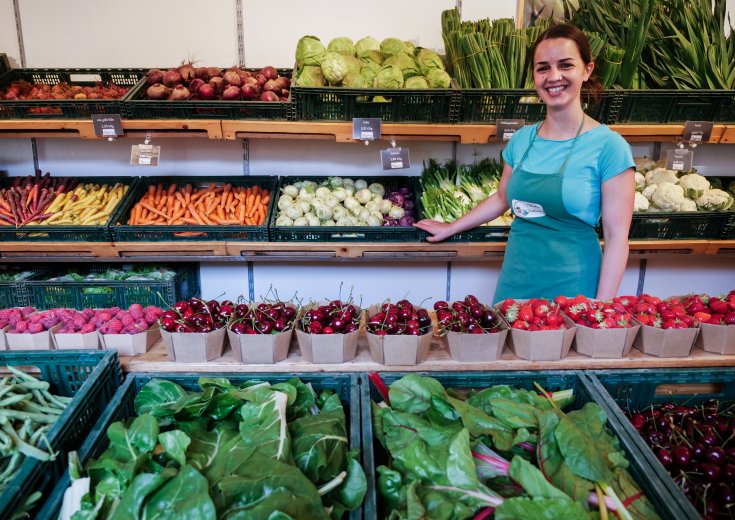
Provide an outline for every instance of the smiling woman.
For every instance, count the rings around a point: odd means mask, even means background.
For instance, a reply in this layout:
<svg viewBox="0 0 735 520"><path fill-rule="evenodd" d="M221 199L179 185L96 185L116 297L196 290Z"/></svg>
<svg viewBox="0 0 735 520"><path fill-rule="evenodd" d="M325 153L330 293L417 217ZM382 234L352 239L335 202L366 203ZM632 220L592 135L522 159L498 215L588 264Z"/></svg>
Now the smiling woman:
<svg viewBox="0 0 735 520"><path fill-rule="evenodd" d="M580 294L601 299L611 298L618 290L628 256L628 236L633 206L634 182L633 160L630 147L621 136L586 115L582 108L582 95L594 102L602 90L596 78L588 41L582 32L572 25L554 25L539 36L532 53L535 88L547 107L547 116L544 121L523 128L514 134L502 155L505 163L498 191L460 219L448 224L424 220L415 225L433 234L428 241L438 241L496 218L510 208L516 217L512 225L499 282L493 299L569 296ZM605 230L605 252L603 256L595 228L601 216Z"/></svg>

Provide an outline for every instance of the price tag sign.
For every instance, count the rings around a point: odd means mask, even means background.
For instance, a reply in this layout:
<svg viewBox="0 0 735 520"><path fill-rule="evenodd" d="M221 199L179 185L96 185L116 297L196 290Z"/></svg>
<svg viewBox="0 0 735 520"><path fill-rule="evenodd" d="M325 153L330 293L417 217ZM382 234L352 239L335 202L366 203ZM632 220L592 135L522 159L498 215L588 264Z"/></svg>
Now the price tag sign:
<svg viewBox="0 0 735 520"><path fill-rule="evenodd" d="M517 131L525 125L525 119L498 119L496 122L496 140L498 141L507 142L513 135Z"/></svg>
<svg viewBox="0 0 735 520"><path fill-rule="evenodd" d="M691 150L681 149L674 149L667 152L667 164L666 168L672 170L686 172L690 171L692 169L693 159L693 153Z"/></svg>
<svg viewBox="0 0 735 520"><path fill-rule="evenodd" d="M381 118L353 118L353 139L365 141L379 140L381 137Z"/></svg>
<svg viewBox="0 0 735 520"><path fill-rule="evenodd" d="M713 122L703 121L686 121L682 141L693 143L707 143L711 136L714 124Z"/></svg>
<svg viewBox="0 0 735 520"><path fill-rule="evenodd" d="M93 114L92 119L95 135L102 137L115 137L125 135L122 128L121 117L119 114Z"/></svg>
<svg viewBox="0 0 735 520"><path fill-rule="evenodd" d="M131 153L130 164L133 166L157 166L159 162L161 150L161 147L148 144L139 144L131 146Z"/></svg>
<svg viewBox="0 0 735 520"><path fill-rule="evenodd" d="M409 148L396 147L398 148L390 148L380 151L381 159L383 170L392 170L410 168Z"/></svg>

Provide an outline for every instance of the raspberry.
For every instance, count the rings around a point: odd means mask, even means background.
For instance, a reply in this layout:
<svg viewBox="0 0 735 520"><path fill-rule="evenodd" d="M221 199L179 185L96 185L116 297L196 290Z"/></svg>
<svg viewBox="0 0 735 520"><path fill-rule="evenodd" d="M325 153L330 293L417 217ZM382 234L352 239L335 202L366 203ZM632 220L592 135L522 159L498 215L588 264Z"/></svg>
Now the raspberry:
<svg viewBox="0 0 735 520"><path fill-rule="evenodd" d="M132 314L125 313L120 319L122 324L126 327L131 325L132 324L136 321L132 315Z"/></svg>
<svg viewBox="0 0 735 520"><path fill-rule="evenodd" d="M32 323L28 325L28 332L32 334L43 332L44 329L42 324L40 323Z"/></svg>
<svg viewBox="0 0 735 520"><path fill-rule="evenodd" d="M141 304L135 303L130 306L128 310L131 312L134 311L143 311L143 308Z"/></svg>
<svg viewBox="0 0 735 520"><path fill-rule="evenodd" d="M139 309L134 309L130 311L130 315L136 320L143 318L145 315L144 311Z"/></svg>
<svg viewBox="0 0 735 520"><path fill-rule="evenodd" d="M9 321L6 319L0 319L0 330L8 325L9 325Z"/></svg>
<svg viewBox="0 0 735 520"><path fill-rule="evenodd" d="M128 312L123 310L119 310L115 315L115 318L120 319L121 319L125 316L128 315Z"/></svg>
<svg viewBox="0 0 735 520"><path fill-rule="evenodd" d="M149 328L148 323L144 320L141 319L136 321L135 324L138 327L143 327L143 330L147 330Z"/></svg>
<svg viewBox="0 0 735 520"><path fill-rule="evenodd" d="M85 318L89 319L95 316L95 312L93 309L89 308L85 308L82 312L82 313L85 317Z"/></svg>
<svg viewBox="0 0 735 520"><path fill-rule="evenodd" d="M59 319L55 317L48 317L40 321L39 325L47 330L51 329L54 326L59 323Z"/></svg>
<svg viewBox="0 0 735 520"><path fill-rule="evenodd" d="M10 325L15 325L20 321L22 320L22 316L19 312L17 313L12 313L9 317L8 321Z"/></svg>
<svg viewBox="0 0 735 520"><path fill-rule="evenodd" d="M108 324L110 331L110 333L114 334L118 334L122 331L123 327L123 325L121 321L115 318L111 320Z"/></svg>
<svg viewBox="0 0 735 520"><path fill-rule="evenodd" d="M44 318L44 314L42 313L38 314L31 315L29 319L31 323L35 323L39 322Z"/></svg>
<svg viewBox="0 0 735 520"><path fill-rule="evenodd" d="M9 309L3 309L1 310L0 311L0 320L6 320L9 318L11 310Z"/></svg>
<svg viewBox="0 0 735 520"><path fill-rule="evenodd" d="M158 320L158 316L154 313L150 312L146 314L145 315L145 320L148 325L153 325Z"/></svg>
<svg viewBox="0 0 735 520"><path fill-rule="evenodd" d="M98 317L102 322L106 322L110 321L113 317L113 313L112 313L108 310L104 311L99 312Z"/></svg>
<svg viewBox="0 0 735 520"><path fill-rule="evenodd" d="M113 315L118 313L121 310L120 307L116 306L109 309L108 310L109 312L113 314Z"/></svg>
<svg viewBox="0 0 735 520"><path fill-rule="evenodd" d="M110 334L109 324L105 324L99 329L100 333L105 334Z"/></svg>
<svg viewBox="0 0 735 520"><path fill-rule="evenodd" d="M83 334L90 333L95 331L95 326L91 324L87 323L81 328L80 332Z"/></svg>
<svg viewBox="0 0 735 520"><path fill-rule="evenodd" d="M84 315L78 314L71 320L71 324L78 330L80 329L87 324L87 319L83 316Z"/></svg>
<svg viewBox="0 0 735 520"><path fill-rule="evenodd" d="M30 306L25 306L27 307L23 307L20 311L23 316L24 317L25 317L33 313L34 312L36 312L36 309L34 307Z"/></svg>
<svg viewBox="0 0 735 520"><path fill-rule="evenodd" d="M68 326L65 326L56 333L59 334L63 334L74 333L75 331L74 327L70 325L66 325Z"/></svg>

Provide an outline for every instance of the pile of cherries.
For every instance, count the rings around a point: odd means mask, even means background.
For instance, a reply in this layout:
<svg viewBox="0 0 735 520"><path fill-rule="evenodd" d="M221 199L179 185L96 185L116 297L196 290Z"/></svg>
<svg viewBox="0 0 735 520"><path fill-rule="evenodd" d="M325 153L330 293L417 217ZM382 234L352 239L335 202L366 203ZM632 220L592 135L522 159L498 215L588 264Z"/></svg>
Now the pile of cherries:
<svg viewBox="0 0 735 520"><path fill-rule="evenodd" d="M242 303L236 305L228 329L238 334L275 334L293 329L297 312L294 306L286 302L265 302L249 305Z"/></svg>
<svg viewBox="0 0 735 520"><path fill-rule="evenodd" d="M426 334L432 331L432 322L427 310L423 308L415 306L408 300L403 299L394 304L387 302L382 304L379 311L369 318L366 325L367 332L376 335L412 335L417 336Z"/></svg>
<svg viewBox="0 0 735 520"><path fill-rule="evenodd" d="M360 325L360 313L358 308L349 301L344 301L337 299L324 304L308 306L302 309L298 319L300 328L305 332L309 334L344 334L357 331Z"/></svg>
<svg viewBox="0 0 735 520"><path fill-rule="evenodd" d="M177 302L172 309L164 311L159 320L162 329L168 332L193 333L207 333L224 327L234 313L234 304L228 300L220 302L213 300L206 301L198 298L192 298Z"/></svg>
<svg viewBox="0 0 735 520"><path fill-rule="evenodd" d="M704 518L735 518L735 494L733 490L735 483L735 407L711 400L697 406L668 403L640 412L626 414L631 423L655 453L659 460L692 503Z"/></svg>
<svg viewBox="0 0 735 520"><path fill-rule="evenodd" d="M441 300L434 303L439 330L443 334L449 331L468 334L482 334L499 332L500 320L494 312L482 305L474 295L468 295L462 300L455 301L450 305L445 301Z"/></svg>

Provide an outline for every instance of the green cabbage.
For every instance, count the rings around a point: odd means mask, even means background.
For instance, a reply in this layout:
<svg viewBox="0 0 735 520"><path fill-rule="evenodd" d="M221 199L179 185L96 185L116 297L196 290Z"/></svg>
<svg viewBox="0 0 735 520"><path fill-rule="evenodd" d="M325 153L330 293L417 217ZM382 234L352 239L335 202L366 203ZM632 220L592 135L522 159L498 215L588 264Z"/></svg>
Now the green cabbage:
<svg viewBox="0 0 735 520"><path fill-rule="evenodd" d="M413 57L415 53L416 48L414 44L412 42L408 41L403 41L404 47L404 52L410 56Z"/></svg>
<svg viewBox="0 0 735 520"><path fill-rule="evenodd" d="M425 77L421 76L414 76L409 78L405 81L404 88L409 89L425 89L429 88L428 82Z"/></svg>
<svg viewBox="0 0 735 520"><path fill-rule="evenodd" d="M368 84L365 79L361 74L351 72L346 74L342 82L342 86L349 88L365 88L369 87L372 83Z"/></svg>
<svg viewBox="0 0 735 520"><path fill-rule="evenodd" d="M423 75L427 75L434 70L445 70L444 65L439 55L434 51L424 48L419 48L415 58L420 70Z"/></svg>
<svg viewBox="0 0 735 520"><path fill-rule="evenodd" d="M362 62L362 67L360 71L360 75L362 76L366 83L368 87L373 86L375 78L380 70L381 66L373 62L367 62L369 63Z"/></svg>
<svg viewBox="0 0 735 520"><path fill-rule="evenodd" d="M321 64L321 69L324 77L330 85L339 85L342 81L344 77L349 71L349 66L347 56L336 52L328 52L325 56Z"/></svg>
<svg viewBox="0 0 735 520"><path fill-rule="evenodd" d="M299 69L305 66L316 66L320 65L326 53L326 49L321 42L318 37L312 36L304 36L298 41L296 51L296 64Z"/></svg>
<svg viewBox="0 0 735 520"><path fill-rule="evenodd" d="M376 39L372 37L368 36L355 43L355 52L358 57L363 53L367 51L380 51L380 42Z"/></svg>
<svg viewBox="0 0 735 520"><path fill-rule="evenodd" d="M427 80L430 88L449 88L451 84L451 78L447 72L443 70L435 69L426 75Z"/></svg>
<svg viewBox="0 0 735 520"><path fill-rule="evenodd" d="M405 53L406 51L404 44L402 41L396 38L386 38L381 42L380 47L380 51L384 54L388 56L400 53Z"/></svg>
<svg viewBox="0 0 735 520"><path fill-rule="evenodd" d="M381 65L384 60L384 56L380 51L368 50L357 55L361 63L370 62L377 63L375 64Z"/></svg>
<svg viewBox="0 0 735 520"><path fill-rule="evenodd" d="M373 102L378 102L387 103L391 101L391 100L382 96L374 96L372 99Z"/></svg>
<svg viewBox="0 0 735 520"><path fill-rule="evenodd" d="M296 83L298 86L309 87L321 87L327 85L321 69L319 66L305 66L301 71L297 79Z"/></svg>
<svg viewBox="0 0 735 520"><path fill-rule="evenodd" d="M404 82L403 75L400 68L395 65L384 65L379 71L375 79L374 85L379 88L394 89L403 87Z"/></svg>
<svg viewBox="0 0 735 520"><path fill-rule="evenodd" d="M357 58L353 56L347 56L345 55L347 67L347 72L350 73L359 74L361 70L362 66L361 62Z"/></svg>
<svg viewBox="0 0 735 520"><path fill-rule="evenodd" d="M394 65L400 68L403 75L404 79L414 76L420 75L418 66L415 61L411 57L404 53L400 53L387 57L383 63L383 66Z"/></svg>
<svg viewBox="0 0 735 520"><path fill-rule="evenodd" d="M346 55L351 56L355 56L356 52L355 46L350 38L346 37L337 37L332 39L329 43L327 47L327 52L335 52Z"/></svg>

